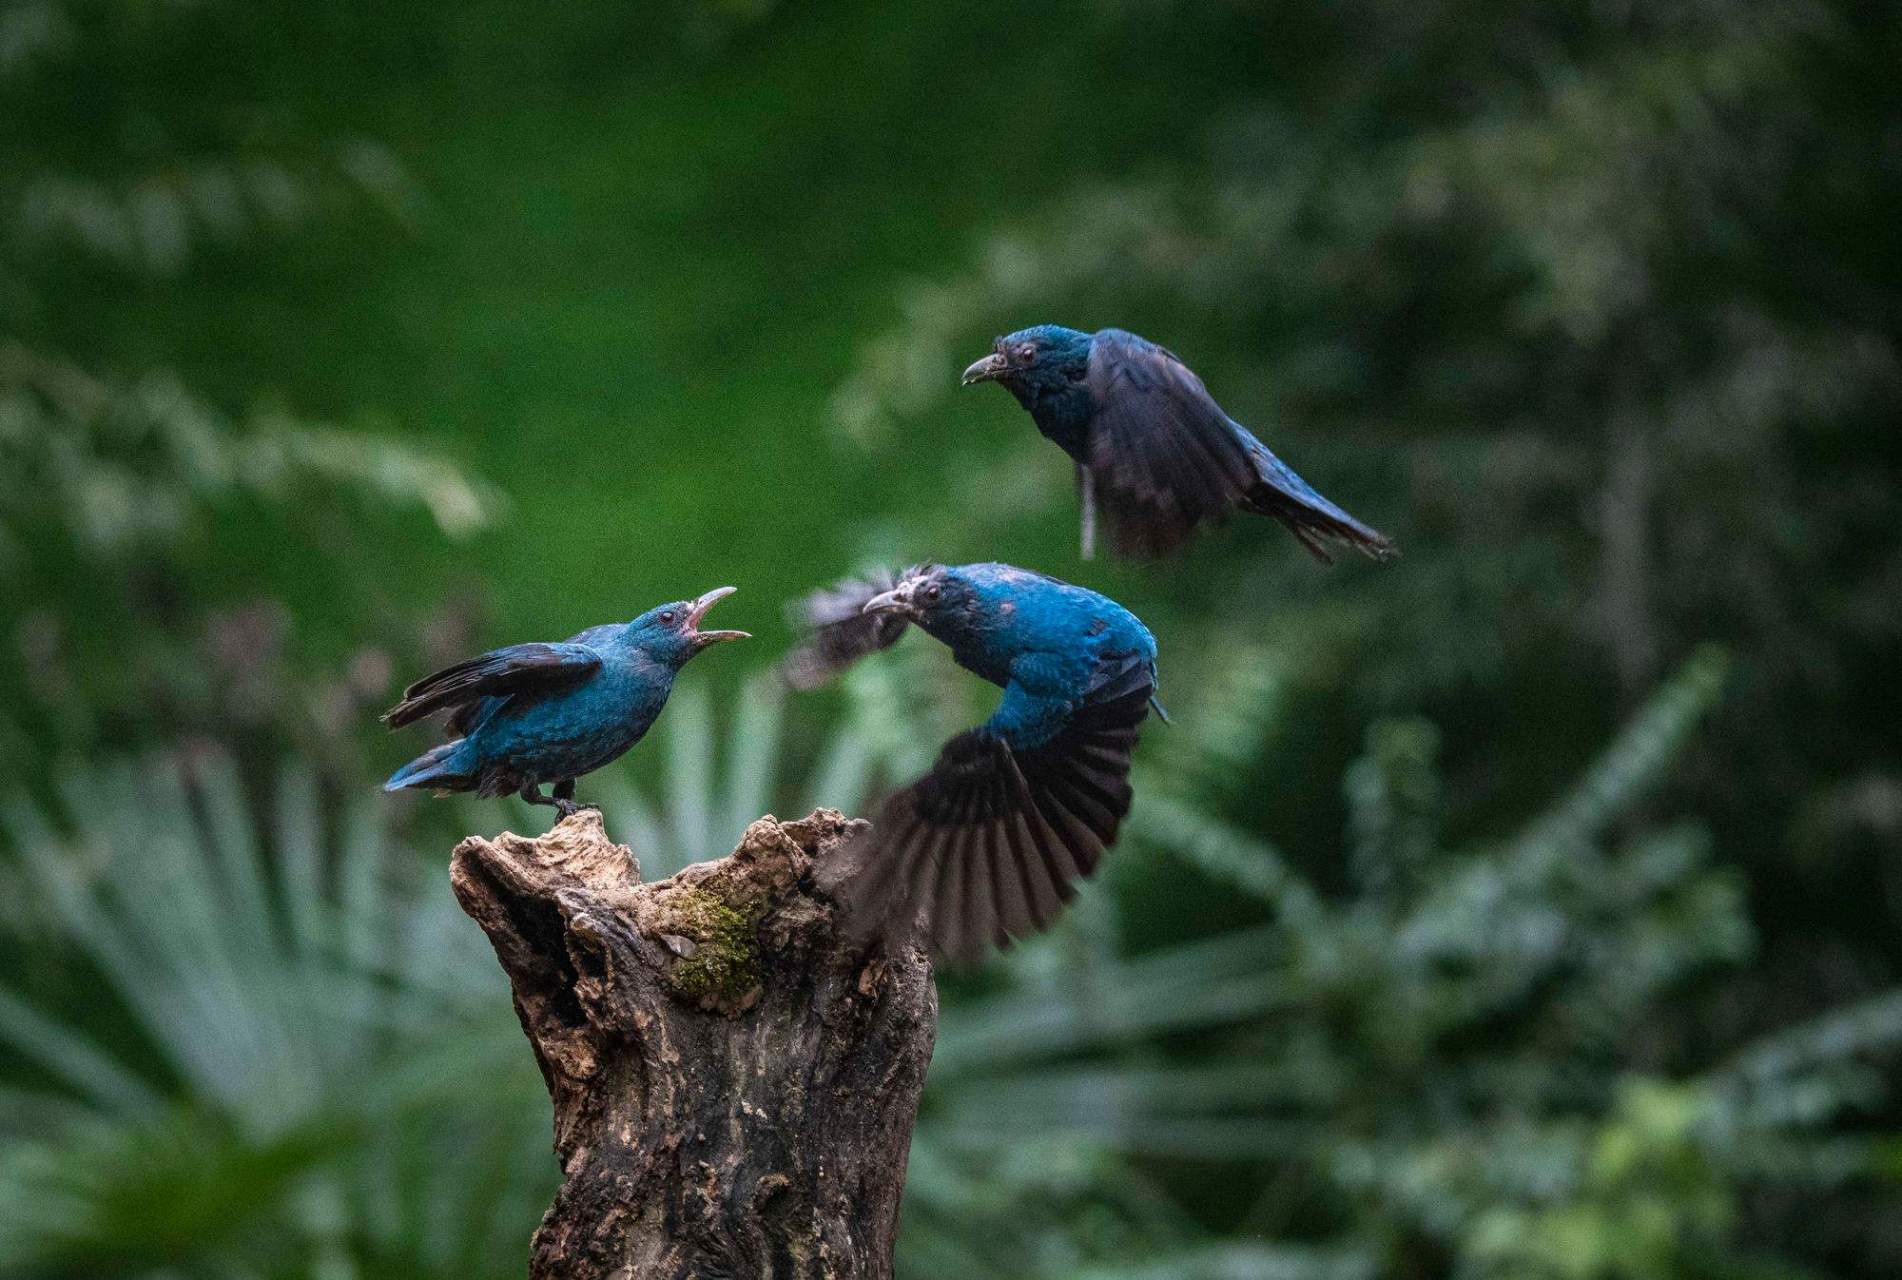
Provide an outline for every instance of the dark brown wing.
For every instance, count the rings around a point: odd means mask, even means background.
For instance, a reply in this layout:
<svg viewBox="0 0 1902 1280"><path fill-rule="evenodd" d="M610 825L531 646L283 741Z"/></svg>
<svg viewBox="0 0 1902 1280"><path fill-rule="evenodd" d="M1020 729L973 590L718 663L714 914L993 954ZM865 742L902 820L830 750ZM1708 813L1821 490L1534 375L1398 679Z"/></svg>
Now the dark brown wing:
<svg viewBox="0 0 1902 1280"><path fill-rule="evenodd" d="M820 885L846 905L848 924L863 936L922 937L937 954L953 960L974 960L989 945L1003 946L1048 927L1115 839L1130 806L1129 765L1154 688L1146 662L1123 665L1112 672L1102 700L1080 708L1052 738L1036 747L1012 749L989 725L963 733L948 742L929 772L885 801L869 834L821 870Z"/></svg>
<svg viewBox="0 0 1902 1280"><path fill-rule="evenodd" d="M462 707L488 697L547 691L576 683L598 670L602 661L594 649L571 643L530 643L499 649L448 667L408 686L401 701L381 718L393 729L403 727L442 709Z"/></svg>
<svg viewBox="0 0 1902 1280"><path fill-rule="evenodd" d="M1221 520L1258 481L1244 438L1195 374L1164 348L1121 330L1103 330L1094 336L1086 381L1097 409L1091 424L1088 460L1096 501L1106 514L1117 550L1128 555L1159 556L1177 550L1200 526Z"/></svg>

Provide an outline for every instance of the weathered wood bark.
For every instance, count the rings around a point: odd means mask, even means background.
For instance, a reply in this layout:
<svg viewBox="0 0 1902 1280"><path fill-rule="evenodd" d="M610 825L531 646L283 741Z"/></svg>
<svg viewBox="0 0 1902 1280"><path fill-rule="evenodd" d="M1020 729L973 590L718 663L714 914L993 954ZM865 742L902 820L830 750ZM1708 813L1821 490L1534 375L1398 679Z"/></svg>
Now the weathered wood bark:
<svg viewBox="0 0 1902 1280"><path fill-rule="evenodd" d="M809 885L812 862L832 856L859 823L822 809L796 823L760 818L731 855L646 885L629 850L608 841L597 813L583 810L541 837L467 838L452 855L451 882L461 906L485 929L513 986L515 1007L554 1100L555 1146L566 1179L533 1239L530 1275L537 1280L762 1277L888 1277L910 1137L935 1032L936 998L928 960L916 951L866 953L834 932L832 906Z"/></svg>

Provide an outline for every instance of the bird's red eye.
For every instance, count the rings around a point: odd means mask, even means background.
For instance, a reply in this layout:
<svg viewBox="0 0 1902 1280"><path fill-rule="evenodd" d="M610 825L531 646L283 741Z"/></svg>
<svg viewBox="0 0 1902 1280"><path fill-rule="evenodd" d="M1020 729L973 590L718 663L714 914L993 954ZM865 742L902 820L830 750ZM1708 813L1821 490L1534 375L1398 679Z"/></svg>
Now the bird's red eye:
<svg viewBox="0 0 1902 1280"><path fill-rule="evenodd" d="M665 610L660 615L660 621L664 624L670 625L675 621L676 616L673 610Z"/></svg>
<svg viewBox="0 0 1902 1280"><path fill-rule="evenodd" d="M1018 357L1021 362L1026 365L1034 364L1037 356L1037 350L1035 346L1030 344L1024 344L1018 348Z"/></svg>
<svg viewBox="0 0 1902 1280"><path fill-rule="evenodd" d="M941 596L941 589L937 584L932 584L926 588L923 594L926 600L935 602Z"/></svg>

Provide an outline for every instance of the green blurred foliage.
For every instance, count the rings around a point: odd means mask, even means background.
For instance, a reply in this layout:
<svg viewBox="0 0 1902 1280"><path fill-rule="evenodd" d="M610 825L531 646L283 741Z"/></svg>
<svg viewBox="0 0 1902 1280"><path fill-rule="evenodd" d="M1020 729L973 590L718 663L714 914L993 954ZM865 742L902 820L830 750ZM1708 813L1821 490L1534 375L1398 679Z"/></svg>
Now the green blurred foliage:
<svg viewBox="0 0 1902 1280"><path fill-rule="evenodd" d="M728 581L762 667L783 639L777 602L868 559L1012 559L1104 588L1153 624L1175 723L1147 735L1128 842L1057 934L945 989L945 1030L914 1154L904 1250L909 1274L1077 1277L1730 1277L1895 1274L1902 813L1902 433L1897 432L1902 25L1892 8L1804 0L1546 4L1076 0L1031 7L684 1L560 7L0 0L0 765L13 782L0 873L0 1275L511 1275L551 1174L540 1096L485 954L430 869L448 837L538 817L494 805L368 801L369 784L421 743L383 741L372 717L404 677L486 644L558 635ZM1168 568L1076 563L1068 470L1004 395L954 385L993 334L1037 321L1127 326L1169 344L1317 486L1400 538L1401 561L1317 571L1274 528L1232 525ZM653 741L591 783L652 874L719 851L761 809L860 804L985 710L981 690L920 644L856 670L840 692L790 702L741 664L690 672ZM472 1118L450 1084L471 1078L495 1107Z"/></svg>

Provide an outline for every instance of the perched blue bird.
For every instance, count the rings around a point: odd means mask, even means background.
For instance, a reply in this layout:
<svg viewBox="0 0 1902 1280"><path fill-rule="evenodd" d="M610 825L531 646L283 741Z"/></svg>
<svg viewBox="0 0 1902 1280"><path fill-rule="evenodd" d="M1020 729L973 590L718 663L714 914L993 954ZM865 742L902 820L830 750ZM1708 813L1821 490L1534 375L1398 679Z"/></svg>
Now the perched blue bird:
<svg viewBox="0 0 1902 1280"><path fill-rule="evenodd" d="M951 738L927 773L883 802L869 836L820 868L820 885L845 905L848 922L863 935L923 936L940 955L962 960L1047 927L1114 840L1130 806L1129 761L1156 690L1155 641L1135 615L1097 593L1008 565L989 563L960 566L917 566L898 576L849 583L808 598L799 615L814 633L788 660L788 678L808 686L871 651L892 645L914 623L948 646L956 663L1004 690L996 711L985 723Z"/></svg>
<svg viewBox="0 0 1902 1280"><path fill-rule="evenodd" d="M429 787L440 793L473 791L484 798L517 791L527 803L554 806L563 818L575 812L574 780L619 757L644 735L662 711L680 667L709 644L747 637L746 631L698 629L709 607L736 589L722 586L692 600L660 605L628 623L592 627L561 643L531 643L505 647L456 664L412 684L383 720L394 730L446 708L451 739L399 769L385 784L385 791ZM553 797L541 793L542 783L553 783Z"/></svg>
<svg viewBox="0 0 1902 1280"><path fill-rule="evenodd" d="M1216 403L1200 379L1169 351L1134 334L1111 328L1091 334L1055 325L1039 325L996 339L994 351L965 369L962 385L991 381L1005 385L1031 415L1039 431L1074 459L1082 513L1082 556L1093 557L1097 504L1107 513L1116 550L1125 555L1161 556L1179 549L1201 525L1221 522L1233 508L1278 519L1319 561L1332 561L1322 540L1338 540L1380 560L1396 553L1392 541L1323 497Z"/></svg>

